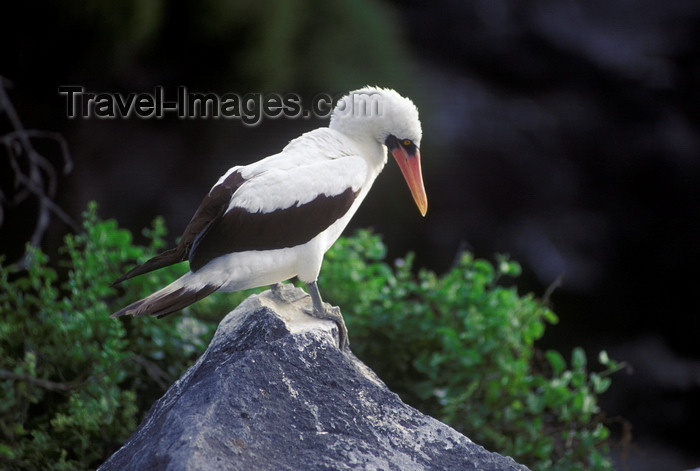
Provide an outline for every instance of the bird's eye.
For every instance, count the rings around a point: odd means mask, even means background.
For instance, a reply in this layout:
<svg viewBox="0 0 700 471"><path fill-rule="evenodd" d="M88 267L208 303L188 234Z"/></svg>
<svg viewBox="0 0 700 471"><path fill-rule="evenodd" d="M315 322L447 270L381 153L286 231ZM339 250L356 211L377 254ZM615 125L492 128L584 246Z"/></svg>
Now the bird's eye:
<svg viewBox="0 0 700 471"><path fill-rule="evenodd" d="M412 141L409 139L404 139L403 141L403 145L407 147L412 145Z"/></svg>

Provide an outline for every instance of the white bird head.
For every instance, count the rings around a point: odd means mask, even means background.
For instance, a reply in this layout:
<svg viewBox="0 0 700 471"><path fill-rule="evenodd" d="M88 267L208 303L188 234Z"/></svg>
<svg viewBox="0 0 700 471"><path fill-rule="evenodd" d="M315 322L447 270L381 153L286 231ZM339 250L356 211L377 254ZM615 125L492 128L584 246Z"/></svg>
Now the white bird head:
<svg viewBox="0 0 700 471"><path fill-rule="evenodd" d="M359 141L373 140L387 147L399 166L421 214L425 215L427 208L427 199L422 178L419 149L422 136L422 131L417 108L411 100L400 95L395 90L376 87L366 87L352 92L340 99L331 116L329 127Z"/></svg>

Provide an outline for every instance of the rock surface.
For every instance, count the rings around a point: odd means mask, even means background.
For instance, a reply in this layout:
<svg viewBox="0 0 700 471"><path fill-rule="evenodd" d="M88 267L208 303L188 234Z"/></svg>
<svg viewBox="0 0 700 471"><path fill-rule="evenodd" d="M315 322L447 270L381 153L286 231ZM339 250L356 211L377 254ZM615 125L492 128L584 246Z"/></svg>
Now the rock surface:
<svg viewBox="0 0 700 471"><path fill-rule="evenodd" d="M489 452L448 426L406 405L367 367L351 354L343 354L337 349L336 327L332 322L316 320L303 313L310 301L302 290L288 286L282 289L285 301L268 291L250 297L222 321L207 351L155 404L132 437L100 467L100 471L151 470L396 470L528 470L510 458Z"/></svg>

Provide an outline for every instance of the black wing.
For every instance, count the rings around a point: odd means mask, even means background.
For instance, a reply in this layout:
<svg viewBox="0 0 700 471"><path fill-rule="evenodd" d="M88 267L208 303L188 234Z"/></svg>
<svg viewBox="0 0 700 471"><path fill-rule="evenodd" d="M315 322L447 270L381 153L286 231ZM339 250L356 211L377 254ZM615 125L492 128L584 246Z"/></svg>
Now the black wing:
<svg viewBox="0 0 700 471"><path fill-rule="evenodd" d="M269 212L250 212L243 208L235 207L216 218L197 236L189 253L190 269L196 271L215 258L227 254L250 250L268 250L293 247L307 242L325 230L349 210L359 192L348 188L339 194L330 196L323 194L308 202Z"/></svg>

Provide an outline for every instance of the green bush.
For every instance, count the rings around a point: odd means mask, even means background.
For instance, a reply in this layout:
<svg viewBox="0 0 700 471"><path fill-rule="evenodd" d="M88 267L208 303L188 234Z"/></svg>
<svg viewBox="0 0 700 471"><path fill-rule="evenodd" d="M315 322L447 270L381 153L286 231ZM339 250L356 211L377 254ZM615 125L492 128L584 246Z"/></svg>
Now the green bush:
<svg viewBox="0 0 700 471"><path fill-rule="evenodd" d="M142 277L139 283L132 283L118 291L109 285L122 271L125 260L136 259L143 261L163 245L164 225L159 219L148 232L151 242L149 247L134 247L129 232L119 229L114 221L97 220L95 204L85 214L84 233L66 237L61 262L51 264L41 251L29 248L28 269L21 272L13 266L2 266L0 272L0 426L0 469L67 470L95 467L128 438L147 409L199 354L208 342L213 327L186 315L160 321L148 318L120 321L109 318L114 308L148 293L173 276L168 270Z"/></svg>
<svg viewBox="0 0 700 471"><path fill-rule="evenodd" d="M533 344L544 334L547 323L557 323L556 315L532 295L520 296L515 288L498 285L503 277L517 278L521 271L518 264L501 255L494 264L464 252L455 267L441 277L425 269L414 275L411 255L391 266L383 262L386 250L378 236L362 231L352 238L342 239L327 253L320 282L329 299L342 307L351 336L353 350L405 401L451 425L488 449L508 455L536 470L612 470L606 442L609 434L597 403L597 395L607 390L610 384L609 375L621 368L602 351L599 356L600 372L588 372L585 352L579 348L573 349L570 369L561 354L552 350L539 355Z"/></svg>
<svg viewBox="0 0 700 471"><path fill-rule="evenodd" d="M583 350L573 351L570 367L559 353L550 351L538 356L533 344L543 334L546 322L556 322L556 316L532 296L519 297L515 289L498 285L503 276L518 276L518 264L500 257L495 266L464 253L458 265L442 277L425 270L413 275L410 256L391 266L382 261L387 251L378 236L362 231L352 238L341 238L325 259L320 285L326 299L342 306L350 331L353 350L410 404L454 426L485 447L511 456L535 469L611 469L605 442L608 432L602 421L596 397L610 386L609 374L620 367L601 353L602 372L588 372ZM135 260L142 262L164 247L165 225L160 218L144 233L149 241L148 247L134 246L131 234L112 221L100 221L93 203L85 213L83 233L66 237L61 260L51 262L40 250L30 249L26 272L4 264L0 269L0 468L23 470L59 470L95 468L126 440L153 402L205 350L218 320L251 292L215 294L166 319L139 318L111 319L108 314L159 288L186 270L182 265L159 270L113 288L109 284Z"/></svg>

